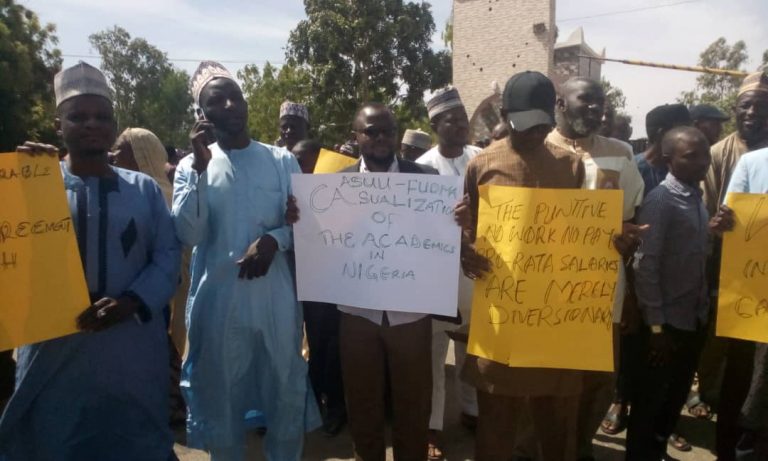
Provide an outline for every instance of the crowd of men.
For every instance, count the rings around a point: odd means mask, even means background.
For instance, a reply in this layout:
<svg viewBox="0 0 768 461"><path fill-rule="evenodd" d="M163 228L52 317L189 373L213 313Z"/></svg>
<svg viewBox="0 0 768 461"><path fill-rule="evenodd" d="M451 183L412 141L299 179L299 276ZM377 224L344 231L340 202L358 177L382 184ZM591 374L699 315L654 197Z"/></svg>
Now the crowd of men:
<svg viewBox="0 0 768 461"><path fill-rule="evenodd" d="M701 419L717 414L716 456L720 460L768 460L768 345L713 336L721 236L734 226L733 212L723 203L728 192L768 193L768 76L759 72L745 77L733 112L737 130L720 141L722 124L731 117L710 106L662 105L647 113L648 150L635 154L627 142L632 131L629 119L606 112L606 98L599 82L575 77L557 88L545 75L527 70L506 81L500 113L503 123L493 129L493 141L483 149L470 144L469 118L456 88L440 90L426 103L432 133L408 129L401 139L393 110L381 103L365 101L351 118L352 136L336 149L359 158L346 173L403 173L463 176L466 197L454 207L455 221L462 230L462 275L441 288L459 292L456 318L297 301L292 228L302 215L291 192L291 173L312 173L322 146L314 139L307 107L287 101L280 109L280 138L274 146L251 139L247 126L247 104L235 78L220 64L207 60L194 72L190 88L199 114L190 136L192 152L169 169L164 145L146 128L129 128L118 137L111 93L102 73L83 62L55 75L57 126L68 154L60 166L92 304L76 320L80 333L18 348L15 389L0 421L0 460L175 460L168 408L186 410L187 445L209 451L213 461L244 460L246 431L257 426L264 436L264 456L271 461L301 460L305 434L318 428L331 438L348 426L357 460L384 461L388 421L396 461L444 460L446 444L442 437L447 399L458 401L463 425L475 432L475 460L535 459L545 461L593 460L592 441L599 429L612 435L627 429L626 460L666 460L668 448L691 449L676 427L682 409ZM481 185L571 189L622 189L623 230L613 243L622 260L614 306L616 373L574 370L512 367L466 353L473 281L491 268L474 250ZM456 396L446 393L445 365L451 339L457 371ZM56 153L53 147L29 142L17 150L32 155ZM308 363L301 353L305 331L309 352ZM698 375L698 392L690 391Z"/></svg>

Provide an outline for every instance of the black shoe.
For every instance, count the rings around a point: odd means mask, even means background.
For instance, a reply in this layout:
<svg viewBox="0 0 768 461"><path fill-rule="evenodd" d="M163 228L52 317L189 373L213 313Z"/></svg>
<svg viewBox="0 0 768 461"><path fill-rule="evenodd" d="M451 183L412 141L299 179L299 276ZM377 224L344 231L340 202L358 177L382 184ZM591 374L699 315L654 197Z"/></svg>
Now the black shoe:
<svg viewBox="0 0 768 461"><path fill-rule="evenodd" d="M323 424L322 431L325 436L331 438L337 436L343 429L345 425L347 420L346 415L338 415L340 416L330 417L326 418Z"/></svg>

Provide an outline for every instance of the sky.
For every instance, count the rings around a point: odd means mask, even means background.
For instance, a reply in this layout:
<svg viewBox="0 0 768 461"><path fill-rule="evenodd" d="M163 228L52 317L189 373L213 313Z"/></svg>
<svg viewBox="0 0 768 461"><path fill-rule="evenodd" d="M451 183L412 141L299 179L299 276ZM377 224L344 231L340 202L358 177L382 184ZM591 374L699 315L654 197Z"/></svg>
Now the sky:
<svg viewBox="0 0 768 461"><path fill-rule="evenodd" d="M251 62L261 66L267 61L277 64L283 62L289 33L305 15L301 0L219 0L215 2L195 0L17 0L21 4L37 13L42 22L55 23L65 67L82 60L98 65L98 60L88 41L88 35L118 25L126 29L134 37L141 37L165 52L175 65L192 73L200 60L211 59L223 62L233 72ZM768 49L768 27L764 26L768 13L768 0L557 0L556 15L561 40L565 39L579 26L584 27L586 42L599 53L604 47L608 58L631 59L683 65L696 65L700 53L721 35L730 43L744 39L750 54L749 70L755 70L761 62L762 53ZM644 115L656 105L673 102L683 92L695 87L696 73L646 68L615 63L605 63L602 75L623 91L627 99L627 110L633 117L634 137L645 136ZM452 0L432 0L431 4L437 30L432 38L436 49L444 48L440 35L451 12Z"/></svg>

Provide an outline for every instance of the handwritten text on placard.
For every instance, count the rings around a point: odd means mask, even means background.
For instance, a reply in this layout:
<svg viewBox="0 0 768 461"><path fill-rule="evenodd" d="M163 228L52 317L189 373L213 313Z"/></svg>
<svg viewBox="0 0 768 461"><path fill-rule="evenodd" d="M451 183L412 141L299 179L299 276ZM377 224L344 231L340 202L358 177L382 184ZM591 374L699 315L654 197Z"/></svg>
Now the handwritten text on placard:
<svg viewBox="0 0 768 461"><path fill-rule="evenodd" d="M735 338L768 343L768 194L753 194L733 193L728 195L728 203L735 213L735 226L733 231L724 233L723 244L716 332L718 336Z"/></svg>
<svg viewBox="0 0 768 461"><path fill-rule="evenodd" d="M349 173L325 175L292 175L293 189L302 218L294 227L299 299L395 311L456 315L460 244L460 230L454 220L453 209L463 196L461 178L419 174Z"/></svg>
<svg viewBox="0 0 768 461"><path fill-rule="evenodd" d="M612 312L621 258L613 247L613 237L621 232L622 191L600 191L536 189L481 185L476 246L479 252L490 259L494 270L475 285L468 352L511 366L597 370L613 370Z"/></svg>
<svg viewBox="0 0 768 461"><path fill-rule="evenodd" d="M25 154L7 153L0 155L0 196L4 202L0 209L0 292L3 298L0 304L0 351L76 332L75 318L90 304L70 213L66 200L63 182L57 159L49 156L34 157Z"/></svg>

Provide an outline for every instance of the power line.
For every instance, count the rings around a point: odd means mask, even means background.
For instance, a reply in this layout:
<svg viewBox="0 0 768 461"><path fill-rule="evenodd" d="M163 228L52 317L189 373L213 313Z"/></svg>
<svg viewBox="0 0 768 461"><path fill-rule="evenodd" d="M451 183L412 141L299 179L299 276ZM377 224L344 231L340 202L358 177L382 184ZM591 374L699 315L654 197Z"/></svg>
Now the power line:
<svg viewBox="0 0 768 461"><path fill-rule="evenodd" d="M617 11L603 13L586 16L568 18L557 20L558 23L576 21L595 18L618 15L627 14L657 9L677 6L685 4L696 3L703 0L685 0L676 2L657 5Z"/></svg>
<svg viewBox="0 0 768 461"><path fill-rule="evenodd" d="M255 60L218 60L217 62L224 64L240 64L263 63L268 62L272 64L280 65L284 64L284 62L259 59ZM93 54L61 54L62 57L100 60L102 56ZM193 62L197 63L207 60L202 58L166 58L172 62Z"/></svg>

